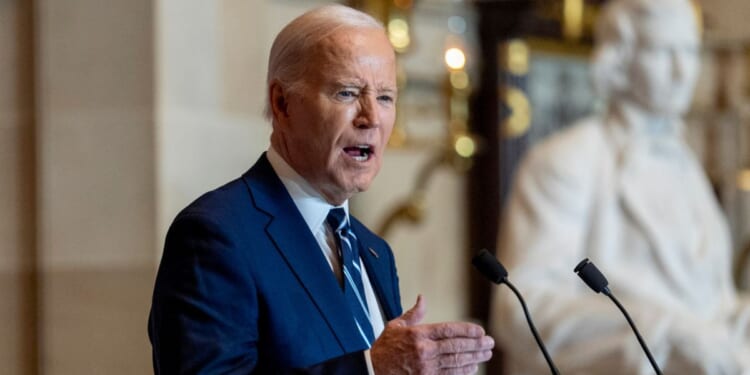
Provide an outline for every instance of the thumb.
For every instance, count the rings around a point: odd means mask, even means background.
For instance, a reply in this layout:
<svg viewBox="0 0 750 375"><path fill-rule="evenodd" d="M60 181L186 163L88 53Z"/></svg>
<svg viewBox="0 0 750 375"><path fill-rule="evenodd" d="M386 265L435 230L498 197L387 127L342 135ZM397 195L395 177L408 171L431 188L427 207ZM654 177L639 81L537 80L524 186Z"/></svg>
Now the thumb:
<svg viewBox="0 0 750 375"><path fill-rule="evenodd" d="M416 304L398 318L396 320L398 325L403 326L412 326L420 323L423 319L426 313L426 305L424 301L424 297L421 294L417 296Z"/></svg>

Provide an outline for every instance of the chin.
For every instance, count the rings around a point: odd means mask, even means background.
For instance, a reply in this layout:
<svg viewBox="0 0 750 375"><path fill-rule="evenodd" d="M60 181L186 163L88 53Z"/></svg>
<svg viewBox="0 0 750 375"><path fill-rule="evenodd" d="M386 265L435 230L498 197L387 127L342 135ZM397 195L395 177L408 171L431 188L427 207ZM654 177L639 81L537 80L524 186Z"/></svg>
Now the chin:
<svg viewBox="0 0 750 375"><path fill-rule="evenodd" d="M355 184L353 189L351 189L357 193L362 192L364 192L368 190L370 186L371 180L367 180L369 181L363 183L359 183Z"/></svg>
<svg viewBox="0 0 750 375"><path fill-rule="evenodd" d="M348 199L358 193L366 191L370 186L371 179L369 178L365 179L360 176L339 176L329 184L330 190L328 191L335 191L341 197Z"/></svg>
<svg viewBox="0 0 750 375"><path fill-rule="evenodd" d="M355 178L353 181L352 188L348 190L355 192L356 193L364 192L368 190L371 184L372 180L372 178L360 179Z"/></svg>
<svg viewBox="0 0 750 375"><path fill-rule="evenodd" d="M664 112L667 116L674 117L681 117L685 115L688 111L690 106L686 105L681 105L679 106L672 106L664 111Z"/></svg>
<svg viewBox="0 0 750 375"><path fill-rule="evenodd" d="M652 103L650 107L653 112L657 114L662 116L673 117L681 117L687 112L689 108L689 104L682 102L671 101L673 102Z"/></svg>

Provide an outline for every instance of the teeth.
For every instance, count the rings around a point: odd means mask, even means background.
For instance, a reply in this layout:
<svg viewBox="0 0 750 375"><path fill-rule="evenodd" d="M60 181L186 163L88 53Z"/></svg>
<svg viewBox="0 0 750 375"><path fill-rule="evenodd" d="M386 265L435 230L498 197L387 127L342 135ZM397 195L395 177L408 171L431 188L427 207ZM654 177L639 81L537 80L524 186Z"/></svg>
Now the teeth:
<svg viewBox="0 0 750 375"><path fill-rule="evenodd" d="M359 145L356 147L358 147L361 153L366 155L372 152L369 146L367 145Z"/></svg>
<svg viewBox="0 0 750 375"><path fill-rule="evenodd" d="M352 158L356 161L360 162L364 162L370 159L370 157L373 153L372 147L366 144L360 144L352 146L345 148L345 152Z"/></svg>

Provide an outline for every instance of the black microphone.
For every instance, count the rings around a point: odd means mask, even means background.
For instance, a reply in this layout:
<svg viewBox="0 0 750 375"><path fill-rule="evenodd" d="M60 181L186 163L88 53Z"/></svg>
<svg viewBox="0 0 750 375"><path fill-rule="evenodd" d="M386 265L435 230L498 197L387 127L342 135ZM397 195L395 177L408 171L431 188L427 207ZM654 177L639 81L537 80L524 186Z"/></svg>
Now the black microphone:
<svg viewBox="0 0 750 375"><path fill-rule="evenodd" d="M507 279L508 273L501 263L486 249L482 249L472 260L472 264L481 272L484 277L496 284L505 284L514 292L521 304L531 331L553 375L560 375L533 323L525 302L518 290Z"/></svg>
<svg viewBox="0 0 750 375"><path fill-rule="evenodd" d="M645 342L641 336L633 321L625 309L615 297L608 287L608 282L606 278L587 257L575 267L574 272L592 289L596 292L604 294L610 298L617 306L624 315L636 336L643 350L647 356L650 362L652 367L658 375L663 375Z"/></svg>

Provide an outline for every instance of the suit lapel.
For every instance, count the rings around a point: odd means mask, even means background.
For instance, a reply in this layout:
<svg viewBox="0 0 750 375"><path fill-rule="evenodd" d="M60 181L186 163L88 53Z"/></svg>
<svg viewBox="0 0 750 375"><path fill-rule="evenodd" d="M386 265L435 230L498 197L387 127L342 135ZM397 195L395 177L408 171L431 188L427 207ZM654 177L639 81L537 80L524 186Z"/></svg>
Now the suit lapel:
<svg viewBox="0 0 750 375"><path fill-rule="evenodd" d="M621 201L626 211L630 213L636 223L638 223L642 230L653 246L659 246L659 234L653 230L656 226L648 208L648 204L642 199L643 193L639 191L636 181L624 174L620 179L620 191Z"/></svg>
<svg viewBox="0 0 750 375"><path fill-rule="evenodd" d="M390 265L384 250L379 249L369 234L359 222L352 220L353 225L352 228L359 240L360 254L368 274L371 284L385 315L386 321L396 318L396 308L394 304L395 297L392 293L392 286Z"/></svg>
<svg viewBox="0 0 750 375"><path fill-rule="evenodd" d="M658 216L659 212L650 205L648 199L650 192L643 189L643 184L647 183L647 179L637 173L639 166L635 164L634 159L639 155L635 155L626 160L623 164L619 176L619 182L621 201L624 208L631 216L634 222L642 231L654 249L653 253L657 261L661 263L665 274L671 279L677 280L674 285L690 285L689 275L679 274L669 271L675 269L674 265L679 264L682 271L686 267L684 254L670 250L670 241L666 239L664 234L669 232L661 230L664 225Z"/></svg>
<svg viewBox="0 0 750 375"><path fill-rule="evenodd" d="M656 248L660 248L660 236L658 232L656 222L649 209L649 203L643 199L649 195L639 190L639 184L643 184L643 181L639 181L638 170L645 167L639 165L638 157L647 150L639 149L643 144L634 143L623 134L623 126L606 126L606 141L608 147L618 150L613 161L615 168L615 185L623 208L632 218L634 223L640 227L648 241Z"/></svg>
<svg viewBox="0 0 750 375"><path fill-rule="evenodd" d="M341 314L349 308L337 281L319 248L318 244L285 188L272 168L264 154L252 169L243 176L256 206L271 217L266 227L267 234L319 311L338 340L343 352L348 352L366 349L363 345L353 319L347 314Z"/></svg>

